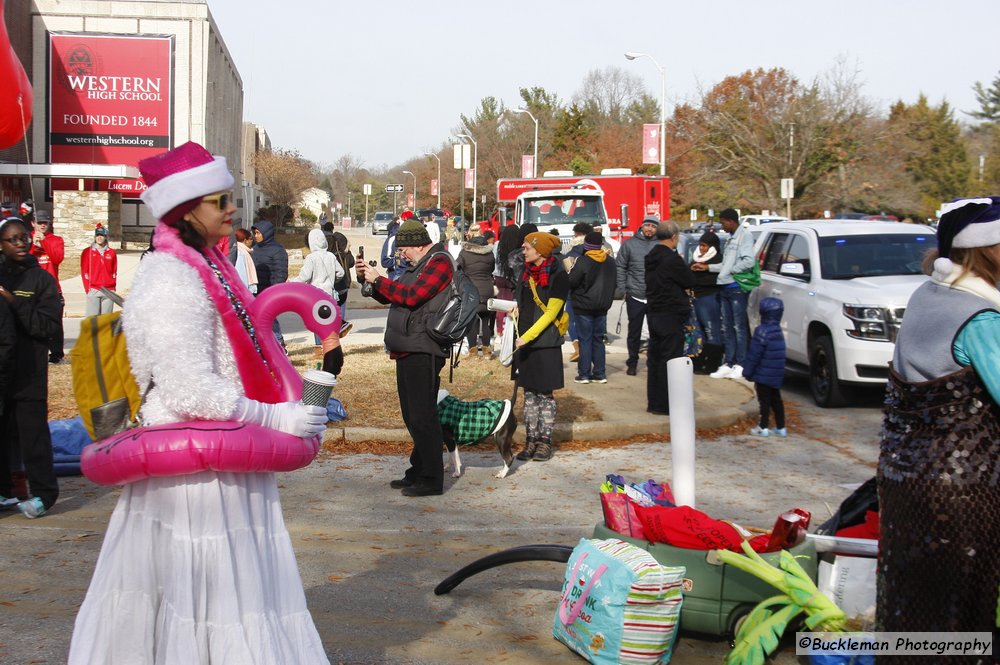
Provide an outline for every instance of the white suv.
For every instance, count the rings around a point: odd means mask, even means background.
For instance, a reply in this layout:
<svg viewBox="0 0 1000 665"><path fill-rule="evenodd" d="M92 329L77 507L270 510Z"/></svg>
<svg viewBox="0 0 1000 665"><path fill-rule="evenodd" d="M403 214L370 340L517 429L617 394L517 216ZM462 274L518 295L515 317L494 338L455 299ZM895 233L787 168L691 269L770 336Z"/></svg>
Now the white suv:
<svg viewBox="0 0 1000 665"><path fill-rule="evenodd" d="M786 341L788 366L808 369L814 401L823 408L843 405L847 388L850 383L885 383L897 333L910 295L927 278L921 271L923 254L937 245L934 229L924 226L891 222L809 220L763 224L755 249L761 268L761 285L750 294L749 309L751 325L757 325L759 299L771 296L784 301L782 325Z"/></svg>

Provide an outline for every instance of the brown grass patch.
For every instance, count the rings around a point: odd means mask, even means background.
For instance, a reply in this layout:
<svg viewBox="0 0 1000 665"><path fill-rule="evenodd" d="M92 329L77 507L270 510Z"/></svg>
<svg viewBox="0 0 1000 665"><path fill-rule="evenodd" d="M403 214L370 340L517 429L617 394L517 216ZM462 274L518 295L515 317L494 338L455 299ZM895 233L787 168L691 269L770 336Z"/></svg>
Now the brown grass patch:
<svg viewBox="0 0 1000 665"><path fill-rule="evenodd" d="M369 345L351 348L347 351L343 370L333 393L344 405L349 415L346 425L382 428L404 428L396 390L395 364L380 346ZM465 401L511 398L514 386L509 377L509 368L502 367L497 361L469 356L462 359L454 370L452 383L448 382L448 365L441 371L441 386L454 396ZM559 404L557 423L600 421L602 415L591 402L564 389L554 392ZM300 372L321 362L313 357L313 346L294 345L289 348L289 357Z"/></svg>
<svg viewBox="0 0 1000 665"><path fill-rule="evenodd" d="M349 348L334 395L343 402L349 415L344 425L392 429L404 427L396 393L395 364L378 345ZM508 369L501 366L497 361L470 357L461 360L453 375L454 382L449 384L447 365L442 372L441 386L460 399L467 400L510 398L513 388ZM78 413L72 387L71 365L49 365L49 420L59 420L75 417ZM601 420L600 413L591 402L566 390L555 392L559 404L558 422L584 422ZM289 357L300 373L322 361L314 357L314 345L300 345L289 346ZM398 447L387 442L372 442L372 451ZM399 448L408 451L409 443Z"/></svg>

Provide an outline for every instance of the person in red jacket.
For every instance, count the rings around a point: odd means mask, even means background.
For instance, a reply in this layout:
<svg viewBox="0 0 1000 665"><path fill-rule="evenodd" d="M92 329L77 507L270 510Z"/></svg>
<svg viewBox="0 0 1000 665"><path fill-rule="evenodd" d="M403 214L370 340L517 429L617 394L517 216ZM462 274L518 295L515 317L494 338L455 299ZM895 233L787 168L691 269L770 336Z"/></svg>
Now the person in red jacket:
<svg viewBox="0 0 1000 665"><path fill-rule="evenodd" d="M32 236L30 250L30 254L37 258L39 266L55 279L61 305L64 309L65 302L59 281L59 267L64 259L65 251L63 238L54 234L51 213L46 210L34 210L33 206L27 202L20 207L24 212L24 221L30 223ZM56 364L62 362L64 355L64 338L61 324L57 333L50 340L50 350L49 363Z"/></svg>
<svg viewBox="0 0 1000 665"><path fill-rule="evenodd" d="M95 242L81 253L81 275L86 295L86 316L111 313L113 309L113 301L99 290L103 287L112 291L116 290L117 267L117 256L114 250L108 246L108 237L106 228L98 224L95 230Z"/></svg>

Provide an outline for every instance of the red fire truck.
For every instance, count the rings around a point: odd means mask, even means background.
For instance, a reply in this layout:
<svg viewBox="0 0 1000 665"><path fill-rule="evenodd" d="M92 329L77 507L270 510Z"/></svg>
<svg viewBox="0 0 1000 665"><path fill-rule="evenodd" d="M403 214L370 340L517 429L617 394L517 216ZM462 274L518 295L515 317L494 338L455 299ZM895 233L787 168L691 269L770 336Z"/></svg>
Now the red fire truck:
<svg viewBox="0 0 1000 665"><path fill-rule="evenodd" d="M502 178L497 181L497 200L500 205L510 205L523 193L538 190L565 189L583 181L595 183L604 193L604 203L608 218L609 229L615 236L628 237L632 235L646 215L654 215L661 219L670 219L669 193L669 176L633 175L629 169L604 169L600 175L575 175L570 171L550 171L538 178ZM621 229L621 205L627 205L627 225ZM506 218L513 219L509 213Z"/></svg>

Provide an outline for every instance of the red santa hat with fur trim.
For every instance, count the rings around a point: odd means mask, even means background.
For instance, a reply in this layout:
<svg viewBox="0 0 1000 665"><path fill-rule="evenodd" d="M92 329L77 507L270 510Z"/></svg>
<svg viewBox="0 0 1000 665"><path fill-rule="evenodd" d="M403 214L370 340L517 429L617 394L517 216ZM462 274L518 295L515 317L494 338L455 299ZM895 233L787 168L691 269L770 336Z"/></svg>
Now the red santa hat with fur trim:
<svg viewBox="0 0 1000 665"><path fill-rule="evenodd" d="M226 157L212 155L202 146L194 142L188 142L180 146L156 156L141 160L138 165L147 187L140 197L156 218L170 225L176 224L185 214L196 207L205 195L231 190L235 181L227 166Z"/></svg>

